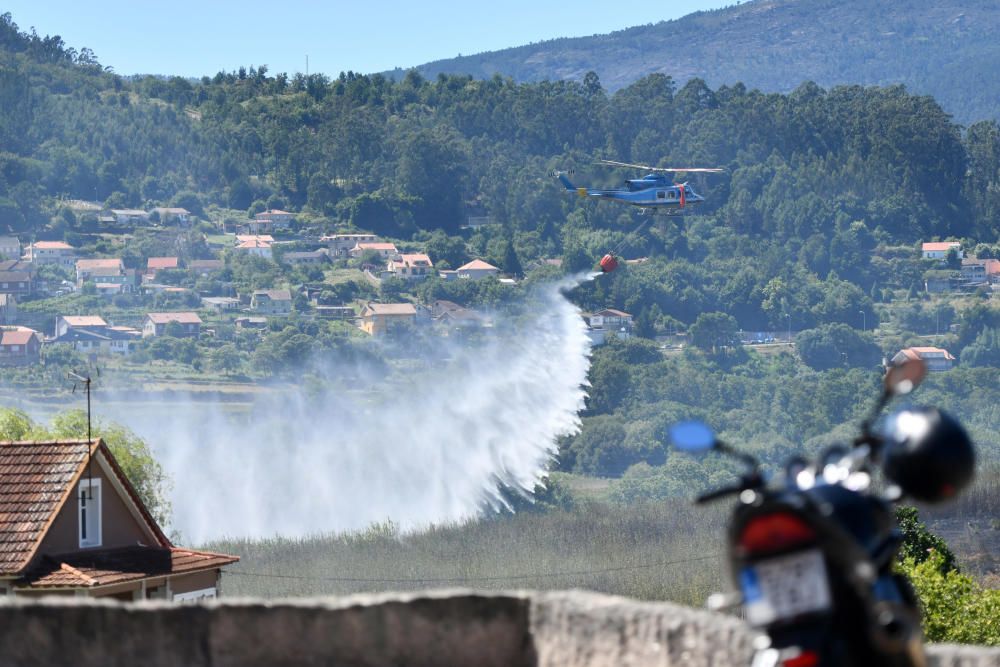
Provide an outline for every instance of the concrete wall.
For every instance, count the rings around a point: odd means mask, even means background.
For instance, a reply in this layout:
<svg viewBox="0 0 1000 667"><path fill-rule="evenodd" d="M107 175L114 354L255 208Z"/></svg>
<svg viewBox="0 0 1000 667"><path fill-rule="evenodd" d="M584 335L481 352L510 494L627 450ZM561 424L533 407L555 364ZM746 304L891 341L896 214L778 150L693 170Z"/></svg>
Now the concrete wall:
<svg viewBox="0 0 1000 667"><path fill-rule="evenodd" d="M736 619L664 603L645 603L585 592L485 594L466 591L442 591L410 595L396 594L270 602L233 600L201 605L177 605L153 602L129 604L81 599L34 602L13 599L0 601L0 665L22 666L72 664L76 667L143 665L151 667L181 665L195 667L329 665L360 667L389 665L424 666L597 667L608 666L635 667L656 666L726 667L749 664L750 632ZM936 646L929 648L930 664L942 667L1000 667L1000 649Z"/></svg>

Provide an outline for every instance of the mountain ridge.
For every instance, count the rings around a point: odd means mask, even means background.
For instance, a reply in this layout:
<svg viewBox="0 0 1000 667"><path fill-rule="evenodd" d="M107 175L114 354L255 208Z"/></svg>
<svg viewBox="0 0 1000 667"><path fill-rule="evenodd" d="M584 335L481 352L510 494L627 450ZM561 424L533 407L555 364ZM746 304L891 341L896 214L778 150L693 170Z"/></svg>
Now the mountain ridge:
<svg viewBox="0 0 1000 667"><path fill-rule="evenodd" d="M490 52L435 61L412 68L430 79L440 74L466 74L485 79L498 74L522 82L563 79L582 80L588 71L595 71L606 88L613 92L647 75L657 73L671 76L679 85L692 78L702 78L712 87L739 83L768 92L789 92L808 79L826 88L841 84L884 85L902 84L916 93L932 95L962 124L1000 116L1000 85L991 74L1000 68L1000 41L994 38L1000 27L1000 4L982 0L899 0L755 0L726 8L698 12L674 20L638 26L602 35L556 39ZM400 77L406 70L398 69L386 74Z"/></svg>

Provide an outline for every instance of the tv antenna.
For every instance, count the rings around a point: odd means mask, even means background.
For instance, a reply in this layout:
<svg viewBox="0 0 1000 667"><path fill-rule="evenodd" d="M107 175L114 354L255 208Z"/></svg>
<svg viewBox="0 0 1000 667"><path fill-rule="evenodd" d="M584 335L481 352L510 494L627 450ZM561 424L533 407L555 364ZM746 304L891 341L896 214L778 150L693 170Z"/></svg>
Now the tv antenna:
<svg viewBox="0 0 1000 667"><path fill-rule="evenodd" d="M93 452L92 441L92 423L91 394L92 378L89 374L82 375L73 371L69 371L68 376L75 381L71 393L75 393L77 388L78 384L82 384L85 388L87 403L87 420L88 476L88 488L89 500L93 500L92 465L92 456ZM97 374L101 375L98 369Z"/></svg>

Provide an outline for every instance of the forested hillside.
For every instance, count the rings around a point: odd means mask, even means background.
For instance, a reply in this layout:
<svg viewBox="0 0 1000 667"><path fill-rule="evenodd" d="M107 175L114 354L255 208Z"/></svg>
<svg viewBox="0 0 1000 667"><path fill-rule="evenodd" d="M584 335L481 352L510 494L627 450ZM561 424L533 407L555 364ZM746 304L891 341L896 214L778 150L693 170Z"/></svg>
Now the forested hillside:
<svg viewBox="0 0 1000 667"><path fill-rule="evenodd" d="M562 79L581 81L588 71L596 71L612 91L624 87L651 73L662 73L683 84L690 78L704 78L712 87L739 82L771 92L790 92L807 78L825 86L841 84L889 85L901 83L914 92L933 95L947 111L966 124L1000 115L998 84L993 74L1000 63L1000 44L995 38L1000 22L1000 5L989 0L753 0L715 11L699 12L678 20L649 24L604 35L561 39L429 63L417 67L424 76L435 77L438 73L470 74L478 78L491 78L496 72L527 82ZM643 21L643 12L635 13L636 22Z"/></svg>
<svg viewBox="0 0 1000 667"><path fill-rule="evenodd" d="M919 260L918 242L953 237L981 257L997 256L1000 233L1000 126L985 120L963 129L930 97L913 95L901 87L821 86L806 81L787 94L765 94L738 84L712 88L699 78L678 86L670 76L656 72L610 94L594 72L576 80L519 84L506 77L441 76L429 81L412 71L396 83L382 76L273 74L260 66L193 82L178 78L124 79L102 69L91 51L68 49L60 40L21 33L8 14L0 26L0 232L55 239L98 231L60 207L63 198L96 199L116 207L176 204L210 220L278 207L295 211L306 235L357 229L424 246L441 268L479 256L493 259L513 274L543 275L540 259L562 258L562 271L590 269L605 252L620 247L625 258L646 258L574 293L583 309L621 308L636 316L636 333L647 339L684 329L701 353L665 360L654 343L642 340L600 349L595 358L584 433L564 446L563 468L605 475L622 473L630 465L663 463L663 424L693 407L717 424L777 454L858 414L875 381L874 362L919 335L953 331L953 354L973 348L968 368L936 382L942 403L957 401L980 435L997 431L995 368L1000 317L985 292L956 307L919 302L925 273L935 267ZM632 174L592 166L596 159L725 167L725 173L691 181L708 202L694 215L655 218L638 234L630 235L645 219L624 207L581 200L561 189L553 172L570 169L582 185L611 185ZM803 332L799 352L808 369L788 355L764 359L728 350L737 329ZM495 296L431 279L418 288L419 297L496 304ZM753 3L745 12L805 12L801 3ZM461 229L471 215L495 222L476 231ZM875 342L870 331L880 324L893 335ZM695 17L697 21L723 20L725 13Z"/></svg>

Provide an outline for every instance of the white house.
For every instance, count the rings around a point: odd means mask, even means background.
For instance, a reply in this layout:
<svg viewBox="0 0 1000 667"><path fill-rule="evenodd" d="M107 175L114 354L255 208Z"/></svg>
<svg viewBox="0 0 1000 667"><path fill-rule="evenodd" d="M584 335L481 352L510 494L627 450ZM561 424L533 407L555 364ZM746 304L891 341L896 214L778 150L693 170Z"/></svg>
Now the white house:
<svg viewBox="0 0 1000 667"><path fill-rule="evenodd" d="M619 331L623 328L627 331L631 330L633 322L633 318L631 314L615 309L607 308L592 314L588 319L591 327L596 328Z"/></svg>
<svg viewBox="0 0 1000 667"><path fill-rule="evenodd" d="M349 252L350 256L355 258L359 257L366 251L370 250L378 253L384 260L399 255L398 250L393 243L373 242L358 242Z"/></svg>
<svg viewBox="0 0 1000 667"><path fill-rule="evenodd" d="M428 255L421 253L415 253L413 254L401 254L398 258L390 259L388 263L387 272L396 277L407 280L417 280L425 278L430 275L433 268L433 264Z"/></svg>
<svg viewBox="0 0 1000 667"><path fill-rule="evenodd" d="M77 259L76 249L66 243L58 241L38 241L29 245L26 260L35 265L55 264L67 268L73 268Z"/></svg>
<svg viewBox="0 0 1000 667"><path fill-rule="evenodd" d="M928 371L945 371L951 369L954 365L955 357L946 350L941 348L931 347L911 347L900 350L891 360L893 364L899 364L906 360L912 360L921 359L926 363Z"/></svg>
<svg viewBox="0 0 1000 667"><path fill-rule="evenodd" d="M149 221L149 215L146 211L138 209L112 209L111 212L114 216L117 224L141 224Z"/></svg>
<svg viewBox="0 0 1000 667"><path fill-rule="evenodd" d="M283 315L291 313L292 303L292 298L290 290L286 289L263 289L254 291L251 297L250 310L259 314L265 314Z"/></svg>
<svg viewBox="0 0 1000 667"><path fill-rule="evenodd" d="M99 258L95 259L81 259L77 260L75 265L76 271L76 277L78 286L82 285L85 281L91 280L100 275L102 282L118 282L116 281L103 280L108 277L124 276L125 271L123 261L118 258Z"/></svg>
<svg viewBox="0 0 1000 667"><path fill-rule="evenodd" d="M166 224L175 223L185 225L191 221L191 214L187 209L176 207L156 207L151 211L157 214L161 223Z"/></svg>
<svg viewBox="0 0 1000 667"><path fill-rule="evenodd" d="M236 247L236 251L245 254L258 256L267 259L271 259L273 255L271 242L258 238L251 238L240 242Z"/></svg>
<svg viewBox="0 0 1000 667"><path fill-rule="evenodd" d="M326 244L333 256L347 256L350 250L360 243L372 243L377 242L378 238L375 234L365 233L353 233L349 234L343 234L327 235L320 238L320 242Z"/></svg>
<svg viewBox="0 0 1000 667"><path fill-rule="evenodd" d="M475 280L487 277L500 275L500 269L480 259L476 259L455 270L455 274L460 278Z"/></svg>
<svg viewBox="0 0 1000 667"><path fill-rule="evenodd" d="M959 258L964 257L960 242L956 241L947 241L945 242L926 242L922 243L922 255L924 259L932 259L941 260L946 259L949 250L953 249L956 251Z"/></svg>

